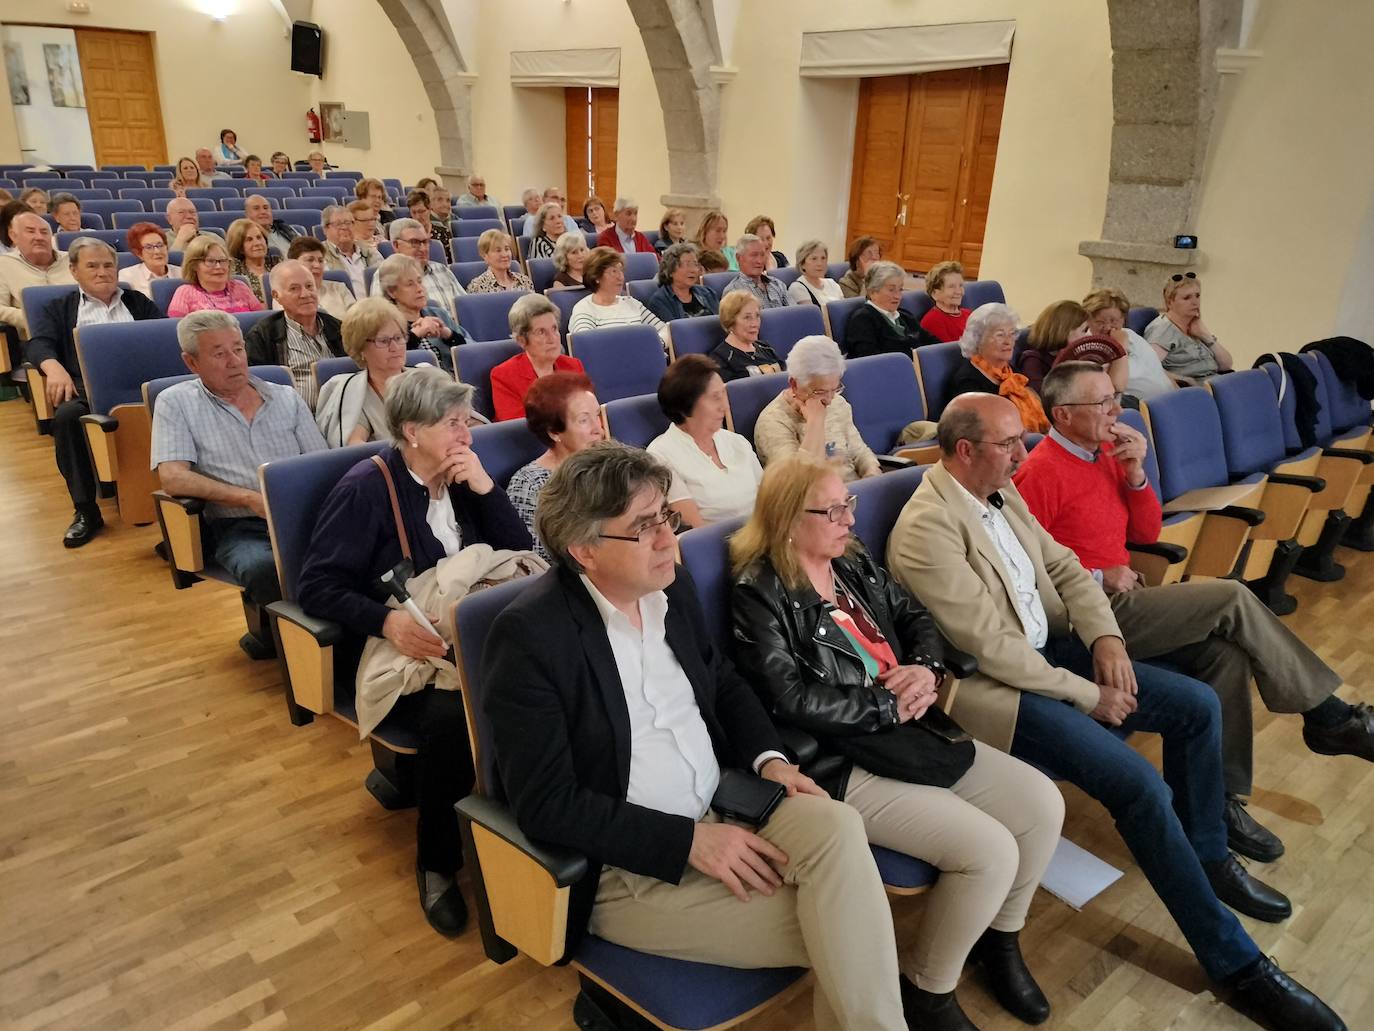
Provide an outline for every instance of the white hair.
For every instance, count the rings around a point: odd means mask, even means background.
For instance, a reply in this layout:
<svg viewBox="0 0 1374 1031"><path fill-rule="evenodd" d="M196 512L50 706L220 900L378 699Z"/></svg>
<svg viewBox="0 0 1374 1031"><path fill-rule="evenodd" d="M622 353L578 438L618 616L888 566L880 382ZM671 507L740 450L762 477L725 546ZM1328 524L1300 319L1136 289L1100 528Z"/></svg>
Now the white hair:
<svg viewBox="0 0 1374 1031"><path fill-rule="evenodd" d="M815 335L801 338L787 356L787 369L789 376L799 384L804 384L823 377L842 377L845 370L845 360L836 343L829 337L822 335Z"/></svg>
<svg viewBox="0 0 1374 1031"><path fill-rule="evenodd" d="M394 243L401 233L408 229L417 228L424 228L418 220L407 217L400 217L393 220L388 226L389 240Z"/></svg>
<svg viewBox="0 0 1374 1031"><path fill-rule="evenodd" d="M213 309L206 309L192 312L177 321L176 334L181 351L192 356L198 356L201 335L206 332L222 330L234 330L241 338L242 334L240 323L231 313Z"/></svg>
<svg viewBox="0 0 1374 1031"><path fill-rule="evenodd" d="M895 279L905 283L906 272L899 264L890 261L880 260L871 265L865 275L863 286L865 296L870 295L883 287L888 282Z"/></svg>
<svg viewBox="0 0 1374 1031"><path fill-rule="evenodd" d="M967 358L972 358L977 352L987 335L997 327L1008 325L1013 329L1017 328L1019 321L1017 313L1006 304L990 302L980 306L971 313L959 342L961 354Z"/></svg>
<svg viewBox="0 0 1374 1031"><path fill-rule="evenodd" d="M622 196L615 198L612 212L616 212L627 209L638 209L639 206L633 198Z"/></svg>

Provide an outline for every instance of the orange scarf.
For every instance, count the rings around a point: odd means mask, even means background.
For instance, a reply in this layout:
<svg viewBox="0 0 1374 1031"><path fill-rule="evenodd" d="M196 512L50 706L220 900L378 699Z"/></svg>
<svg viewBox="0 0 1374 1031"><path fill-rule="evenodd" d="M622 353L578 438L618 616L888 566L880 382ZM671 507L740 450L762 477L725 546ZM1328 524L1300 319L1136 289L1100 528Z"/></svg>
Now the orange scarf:
<svg viewBox="0 0 1374 1031"><path fill-rule="evenodd" d="M998 384L998 394L1012 402L1017 409L1025 430L1043 433L1049 432L1049 424L1037 395L1029 388L1027 377L1012 370L1009 364L997 369L979 355L969 359L973 365L989 379Z"/></svg>

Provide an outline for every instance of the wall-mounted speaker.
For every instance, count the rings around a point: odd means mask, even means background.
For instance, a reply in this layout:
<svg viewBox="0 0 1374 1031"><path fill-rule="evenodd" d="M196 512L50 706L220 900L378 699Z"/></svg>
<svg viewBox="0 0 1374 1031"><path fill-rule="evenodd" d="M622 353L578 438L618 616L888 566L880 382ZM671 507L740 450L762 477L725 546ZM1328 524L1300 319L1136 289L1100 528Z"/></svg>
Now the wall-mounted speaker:
<svg viewBox="0 0 1374 1031"><path fill-rule="evenodd" d="M318 25L303 21L295 21L292 26L291 41L291 70L322 77L322 31Z"/></svg>

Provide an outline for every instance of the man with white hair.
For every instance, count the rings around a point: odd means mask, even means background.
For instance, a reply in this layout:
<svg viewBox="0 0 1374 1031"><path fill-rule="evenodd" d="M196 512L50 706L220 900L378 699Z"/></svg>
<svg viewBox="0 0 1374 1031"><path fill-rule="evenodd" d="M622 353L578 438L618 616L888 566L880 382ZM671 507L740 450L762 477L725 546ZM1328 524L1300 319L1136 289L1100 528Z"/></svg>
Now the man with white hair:
<svg viewBox="0 0 1374 1031"><path fill-rule="evenodd" d="M284 365L290 370L296 387L311 407L315 406L317 391L311 365L324 358L345 356L339 320L319 309L319 296L312 272L300 260L288 259L275 266L271 275L272 295L277 309L252 326L245 340L250 365Z"/></svg>
<svg viewBox="0 0 1374 1031"><path fill-rule="evenodd" d="M220 170L216 167L212 153L209 148L203 147L195 150L195 161L199 170L200 178L199 187L212 187L215 180L227 180L231 178L227 173Z"/></svg>
<svg viewBox="0 0 1374 1031"><path fill-rule="evenodd" d="M250 375L247 353L239 322L229 313L206 309L188 314L176 326L184 363L198 378L165 389L158 398L152 426L151 464L168 494L205 500L206 551L241 584L250 601L261 607L281 598L257 474L260 464L327 448L306 402L293 388L269 383ZM268 658L273 654L270 644L248 634L239 643L252 658Z"/></svg>
<svg viewBox="0 0 1374 1031"><path fill-rule="evenodd" d="M244 207L245 217L259 226L265 234L269 248L281 257L285 257L291 242L299 235L293 227L276 217L268 199L260 194L252 194L245 198Z"/></svg>
<svg viewBox="0 0 1374 1031"><path fill-rule="evenodd" d="M164 317L155 304L140 292L119 286L116 253L110 245L91 237L78 237L65 257L79 289L49 302L37 312L26 349L26 360L43 372L48 400L53 409L53 438L58 469L65 481L74 507L74 518L64 535L64 547L73 548L87 544L104 524L97 501L97 485L81 417L90 414L75 343L76 328L97 324L123 323Z"/></svg>
<svg viewBox="0 0 1374 1031"><path fill-rule="evenodd" d="M533 224L532 220L542 205L542 197L539 190L531 187L524 190L521 196L521 201L527 214L519 222L518 228L512 224L512 229L517 235L524 236L531 235Z"/></svg>
<svg viewBox="0 0 1374 1031"><path fill-rule="evenodd" d="M459 296L466 296L466 290L459 284L450 268L443 262L432 260L429 255L430 233L418 220L404 217L395 219L387 228L396 253L408 256L419 262L423 270L422 280L429 303L443 307L457 319L456 301ZM375 297L384 296L380 276L374 275L369 294Z"/></svg>
<svg viewBox="0 0 1374 1031"><path fill-rule="evenodd" d="M645 252L654 254L654 248L644 233L637 231L638 213L637 201L624 196L615 198L612 219L613 224L601 232L597 238L597 246L608 247L618 252L625 253Z"/></svg>
<svg viewBox="0 0 1374 1031"><path fill-rule="evenodd" d="M19 329L22 334L29 330L20 301L21 291L28 286L70 284L74 282L66 254L56 249L51 228L42 216L31 212L24 212L14 217L9 228L13 249L0 257L0 320Z"/></svg>
<svg viewBox="0 0 1374 1031"><path fill-rule="evenodd" d="M165 209L170 227L164 233L170 250L184 251L192 240L200 233L198 210L192 200L180 196L169 201Z"/></svg>
<svg viewBox="0 0 1374 1031"><path fill-rule="evenodd" d="M780 280L767 275L765 270L768 254L767 246L760 237L752 234L745 234L738 239L736 247L736 258L740 273L725 285L722 295L738 290L744 290L756 298L763 309L789 306L794 303L785 286Z"/></svg>
<svg viewBox="0 0 1374 1031"><path fill-rule="evenodd" d="M473 172L467 177L467 191L457 196L454 202L458 207L479 206L495 206L499 211L501 206L498 201L487 193L485 177L479 173Z"/></svg>

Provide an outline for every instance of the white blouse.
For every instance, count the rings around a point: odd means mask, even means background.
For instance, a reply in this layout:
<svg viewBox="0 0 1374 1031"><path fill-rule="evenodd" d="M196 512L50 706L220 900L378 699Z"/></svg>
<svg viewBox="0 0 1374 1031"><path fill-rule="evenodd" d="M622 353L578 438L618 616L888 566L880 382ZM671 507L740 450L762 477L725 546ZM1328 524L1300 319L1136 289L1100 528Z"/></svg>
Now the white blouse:
<svg viewBox="0 0 1374 1031"><path fill-rule="evenodd" d="M762 471L758 458L745 437L723 429L716 431L713 440L724 469L717 466L680 427L673 425L649 444L647 450L672 470L672 480L668 497L669 504L691 499L697 504L704 519L710 523L747 516L752 512Z"/></svg>
<svg viewBox="0 0 1374 1031"><path fill-rule="evenodd" d="M788 286L788 294L795 304L814 304L817 297L822 305L829 302L843 299L843 294L841 288L835 280L828 278L822 278L820 290L816 290L810 283L800 277Z"/></svg>
<svg viewBox="0 0 1374 1031"><path fill-rule="evenodd" d="M446 556L451 557L459 552L463 546L460 532L458 527L451 497L446 489L439 499L429 498L425 519L427 524L443 548ZM428 487L412 470L410 474L417 484Z"/></svg>

